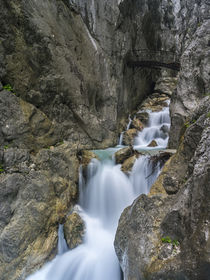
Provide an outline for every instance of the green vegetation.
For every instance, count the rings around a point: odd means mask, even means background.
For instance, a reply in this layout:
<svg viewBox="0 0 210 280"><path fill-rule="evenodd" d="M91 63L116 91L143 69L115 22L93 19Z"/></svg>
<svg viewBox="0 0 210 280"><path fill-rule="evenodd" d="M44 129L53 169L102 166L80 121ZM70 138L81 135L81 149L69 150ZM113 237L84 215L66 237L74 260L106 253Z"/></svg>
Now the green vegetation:
<svg viewBox="0 0 210 280"><path fill-rule="evenodd" d="M179 246L179 241L177 240L173 240L172 242L173 246Z"/></svg>
<svg viewBox="0 0 210 280"><path fill-rule="evenodd" d="M188 121L184 123L184 125L187 129L190 125L190 122Z"/></svg>
<svg viewBox="0 0 210 280"><path fill-rule="evenodd" d="M164 243L172 243L171 238L168 236L161 238L161 241Z"/></svg>
<svg viewBox="0 0 210 280"><path fill-rule="evenodd" d="M0 167L0 173L4 172L3 166L1 164Z"/></svg>
<svg viewBox="0 0 210 280"><path fill-rule="evenodd" d="M184 125L186 128L191 127L189 126L193 124L196 123L196 120L190 120L192 121L188 121L184 123Z"/></svg>
<svg viewBox="0 0 210 280"><path fill-rule="evenodd" d="M172 245L177 247L178 245L179 247L179 241L177 240L173 240L168 236L161 238L161 240L163 243L167 243L172 244Z"/></svg>
<svg viewBox="0 0 210 280"><path fill-rule="evenodd" d="M13 89L11 85L9 84L3 86L4 89L9 91L13 91Z"/></svg>
<svg viewBox="0 0 210 280"><path fill-rule="evenodd" d="M208 112L206 116L208 117L206 118L210 118L210 112Z"/></svg>
<svg viewBox="0 0 210 280"><path fill-rule="evenodd" d="M3 86L4 89L13 93L14 95L15 93L11 85L9 84L7 84Z"/></svg>
<svg viewBox="0 0 210 280"><path fill-rule="evenodd" d="M9 147L10 146L6 145L5 144L4 149L8 149Z"/></svg>

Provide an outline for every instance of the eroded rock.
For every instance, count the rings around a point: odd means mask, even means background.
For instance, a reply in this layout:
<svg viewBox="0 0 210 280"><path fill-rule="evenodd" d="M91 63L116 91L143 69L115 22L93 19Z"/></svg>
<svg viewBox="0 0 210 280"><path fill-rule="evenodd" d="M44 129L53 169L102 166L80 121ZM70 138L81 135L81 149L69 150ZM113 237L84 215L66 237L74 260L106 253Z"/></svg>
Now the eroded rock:
<svg viewBox="0 0 210 280"><path fill-rule="evenodd" d="M133 145L134 141L134 139L137 135L138 134L138 130L134 128L130 129L126 131L125 132L123 136L123 144L126 145Z"/></svg>
<svg viewBox="0 0 210 280"><path fill-rule="evenodd" d="M140 120L144 125L147 125L149 118L149 114L146 112L145 112L141 111L143 112L137 112L135 116L136 116L136 118Z"/></svg>
<svg viewBox="0 0 210 280"><path fill-rule="evenodd" d="M127 174L131 171L134 164L137 158L136 155L134 155L126 159L125 160L123 163L121 167L121 170Z"/></svg>
<svg viewBox="0 0 210 280"><path fill-rule="evenodd" d="M137 131L142 131L144 127L143 123L137 118L133 118L135 119L131 122L130 128L132 129L133 128L139 130Z"/></svg>
<svg viewBox="0 0 210 280"><path fill-rule="evenodd" d="M128 147L121 149L115 153L115 160L117 164L121 164L127 159L134 154L134 149L133 151L132 147L128 146L130 147Z"/></svg>
<svg viewBox="0 0 210 280"><path fill-rule="evenodd" d="M148 146L149 147L154 147L158 146L156 141L154 140L152 140Z"/></svg>
<svg viewBox="0 0 210 280"><path fill-rule="evenodd" d="M64 225L64 235L67 243L70 249L72 249L81 244L83 240L83 237L85 228L84 223L81 217L77 213L73 213L68 216Z"/></svg>
<svg viewBox="0 0 210 280"><path fill-rule="evenodd" d="M177 77L174 77L166 76L158 79L155 85L155 87L154 91L160 93L166 94L170 96L172 96L172 94L176 88L177 86Z"/></svg>

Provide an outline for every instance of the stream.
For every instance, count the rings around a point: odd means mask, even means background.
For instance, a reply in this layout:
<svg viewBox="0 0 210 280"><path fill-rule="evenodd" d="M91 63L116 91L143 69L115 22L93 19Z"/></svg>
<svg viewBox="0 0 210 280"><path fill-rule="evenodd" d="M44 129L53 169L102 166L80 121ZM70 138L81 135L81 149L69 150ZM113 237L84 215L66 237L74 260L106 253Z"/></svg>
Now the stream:
<svg viewBox="0 0 210 280"><path fill-rule="evenodd" d="M123 134L121 134L119 145L117 147L104 150L99 150L95 151L101 161L93 159L89 165L87 179L84 180L81 168L79 176L80 180L79 184L80 194L79 202L75 209L83 219L85 223L85 232L83 244L70 251L64 238L62 225L59 226L58 235L58 254L55 259L48 263L43 268L27 278L27 280L118 280L122 279L122 273L115 252L113 245L119 218L124 208L130 205L136 197L143 193L147 194L160 172L160 167L153 169L149 154L141 156L137 159L128 177L121 170L121 166L115 164L114 153L125 146L122 146L122 140ZM149 112L149 119L147 127L142 130L135 139L134 148L140 151L152 151L166 148L168 141L168 134L163 131L163 127L169 130L170 126L169 108L165 107L161 112ZM158 147L147 147L152 140L156 141ZM131 121L129 117L129 122L128 129Z"/></svg>

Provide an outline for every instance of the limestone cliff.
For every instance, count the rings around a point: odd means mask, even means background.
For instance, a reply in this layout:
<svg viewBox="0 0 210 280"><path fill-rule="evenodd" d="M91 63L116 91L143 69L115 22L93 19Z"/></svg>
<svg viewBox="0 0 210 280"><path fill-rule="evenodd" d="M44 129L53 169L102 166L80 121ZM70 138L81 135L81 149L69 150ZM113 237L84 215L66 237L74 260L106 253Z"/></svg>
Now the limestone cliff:
<svg viewBox="0 0 210 280"><path fill-rule="evenodd" d="M209 194L210 180L210 152L208 147L210 126L209 120L210 102L209 95L210 75L210 60L209 29L210 21L208 12L210 7L208 1L177 1L174 9L178 7L177 28L177 33L181 55L181 67L176 92L172 94L171 111L172 124L170 136L170 147L178 147L178 151L167 163L157 181L152 187L149 197L142 195L129 207L125 209L120 219L115 241L115 246L124 274L125 279L185 279L196 280L201 279L208 280L210 273L209 235L210 227L210 217L209 213L210 201Z"/></svg>

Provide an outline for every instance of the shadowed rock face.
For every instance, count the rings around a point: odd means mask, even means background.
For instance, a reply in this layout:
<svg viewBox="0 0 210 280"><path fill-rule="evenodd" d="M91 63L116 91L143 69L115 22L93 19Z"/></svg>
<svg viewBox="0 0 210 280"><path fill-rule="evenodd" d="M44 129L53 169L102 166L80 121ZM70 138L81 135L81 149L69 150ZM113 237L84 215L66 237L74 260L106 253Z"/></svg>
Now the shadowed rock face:
<svg viewBox="0 0 210 280"><path fill-rule="evenodd" d="M3 31L1 34L1 47L3 51L4 62L1 68L1 80L12 85L15 90L16 94L26 101L34 105L45 113L51 121L58 123L60 127L60 134L62 138L71 141L77 141L80 137L80 142L94 146L100 145L106 139L113 142L115 133L113 131L116 125L116 94L111 94L115 89L110 86L110 75L107 63L102 62L106 59L97 42L91 36L80 15L74 11L64 1L17 1L9 2L1 1L1 24Z"/></svg>
<svg viewBox="0 0 210 280"><path fill-rule="evenodd" d="M176 40L170 35L171 31L165 21L166 16L164 10L168 7L166 2L162 7L157 0L151 2L135 1L132 6L123 0L118 6L117 1L109 0L96 2L87 0L83 1L18 1L6 2L1 0L1 32L0 51L1 55L0 64L0 77L4 84L10 83L18 96L42 110L50 120L59 124L60 130L58 134L64 139L70 141L77 141L86 145L100 147L111 145L116 141L118 120L124 117L134 109L152 89L156 80L160 75L161 70L143 69L131 69L126 66L127 55L134 50L141 48L152 50L159 48L176 50ZM160 33L163 25L165 29L165 34Z"/></svg>

